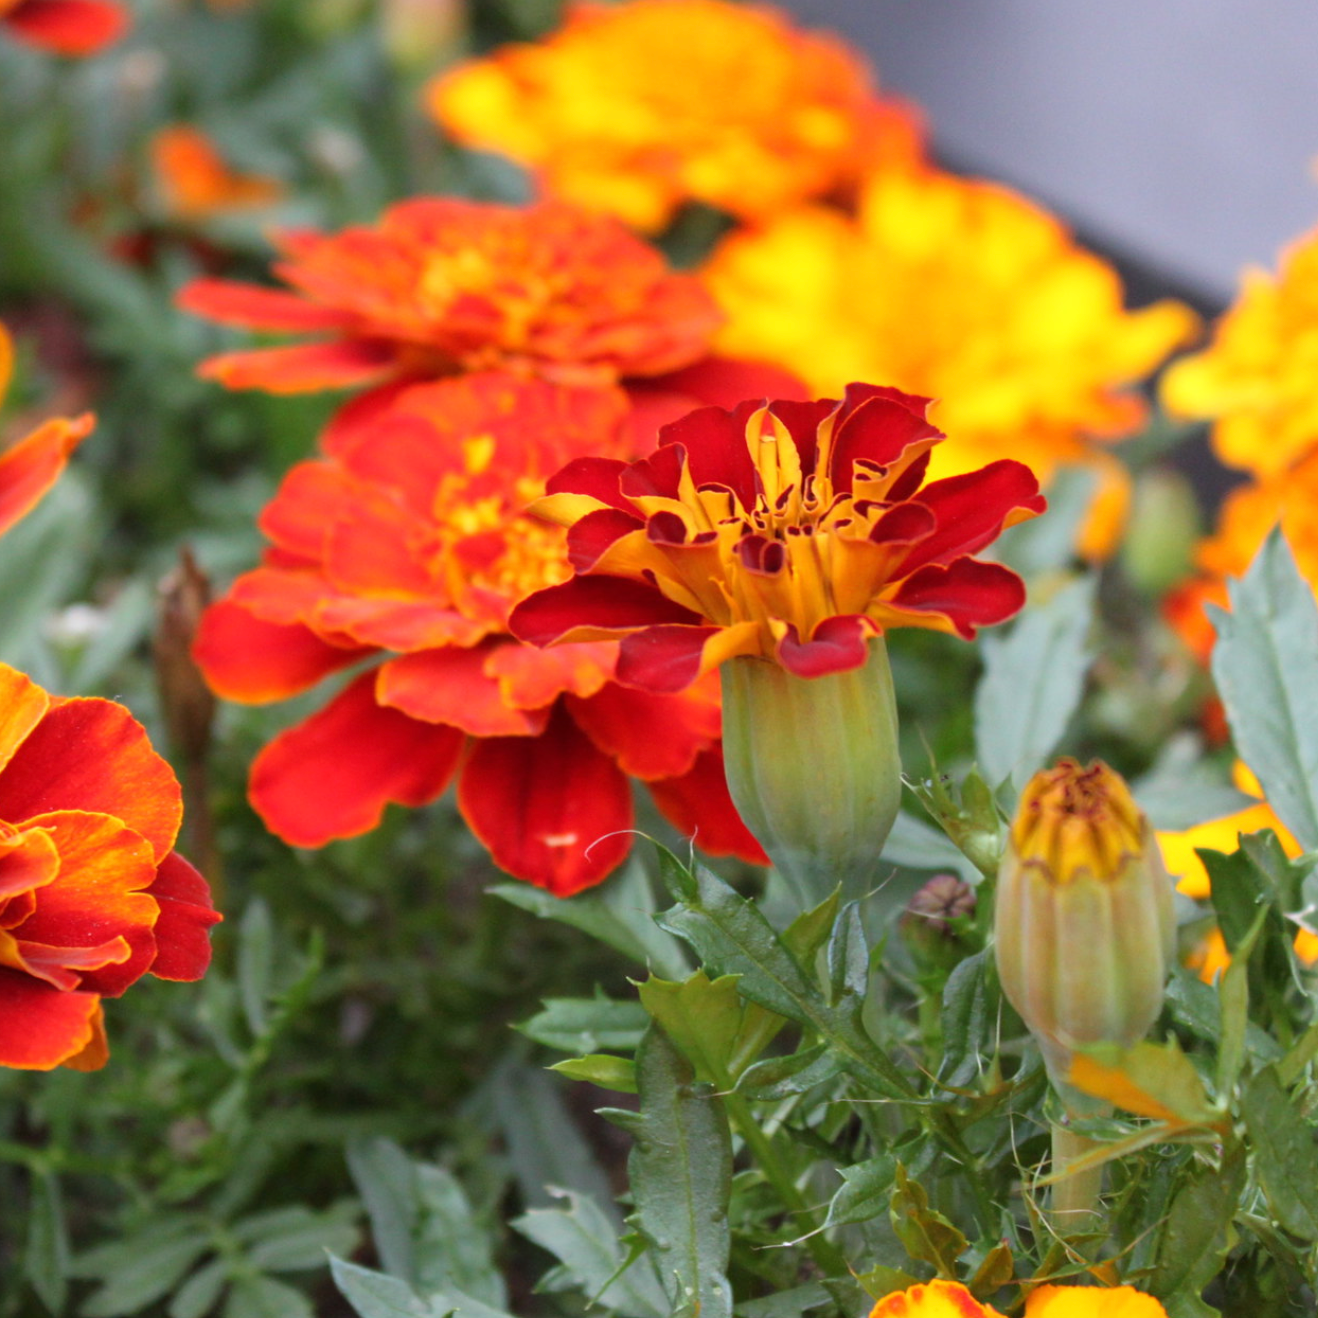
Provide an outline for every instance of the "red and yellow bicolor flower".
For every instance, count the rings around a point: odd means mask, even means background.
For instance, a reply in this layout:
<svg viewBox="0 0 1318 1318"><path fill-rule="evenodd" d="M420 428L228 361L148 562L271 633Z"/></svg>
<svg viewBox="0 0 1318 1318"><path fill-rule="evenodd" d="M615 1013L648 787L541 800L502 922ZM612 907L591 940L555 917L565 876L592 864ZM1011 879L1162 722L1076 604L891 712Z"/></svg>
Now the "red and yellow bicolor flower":
<svg viewBox="0 0 1318 1318"><path fill-rule="evenodd" d="M513 631L536 644L622 638L621 679L654 691L678 691L733 656L757 656L808 679L863 666L871 639L893 627L915 626L973 637L978 627L1009 619L1024 603L1024 586L1008 568L972 558L1006 527L1042 512L1045 505L1032 472L1018 461L1001 460L970 474L921 485L931 452L944 437L925 417L928 400L890 388L850 385L843 401L745 403L733 411L705 408L662 430L655 455L632 463L601 457L580 458L553 478L534 512L566 527L574 578L530 597L513 612Z"/></svg>
<svg viewBox="0 0 1318 1318"><path fill-rule="evenodd" d="M1128 1286L1107 1287L1042 1285L1031 1290L1026 1301L1024 1318L1166 1318L1166 1311L1157 1299ZM879 1299L869 1318L1003 1318L999 1311L975 1298L961 1283L935 1279Z"/></svg>
<svg viewBox="0 0 1318 1318"><path fill-rule="evenodd" d="M125 5L109 0L0 0L0 26L14 38L61 55L80 56L93 54L119 38L128 26L129 14Z"/></svg>
<svg viewBox="0 0 1318 1318"><path fill-rule="evenodd" d="M121 705L102 699L56 699L13 668L0 664L0 932L0 1066L45 1070L61 1065L90 1070L103 1065L107 1055L101 1000L117 997L147 972L169 980L197 980L209 964L208 928L217 920L204 879L172 849L182 817L181 791L170 767L151 747L144 730Z"/></svg>
<svg viewBox="0 0 1318 1318"><path fill-rule="evenodd" d="M510 609L527 593L570 576L563 532L525 515L524 505L543 490L544 474L577 454L623 445L629 403L619 389L573 388L496 373L480 373L402 390L370 424L337 428L326 438L327 455L292 469L260 523L273 543L263 566L242 576L203 619L195 654L214 690L231 699L260 703L292 696L333 672L369 663L320 711L274 740L252 766L250 799L271 829L291 843L309 847L372 829L389 801L415 807L436 799L457 776L459 809L500 867L564 896L603 879L628 854L632 816L630 777L648 783L661 809L708 851L763 858L731 808L721 773L717 690L706 688L658 696L616 682L617 643L596 641L545 652L518 642L506 629Z"/></svg>
<svg viewBox="0 0 1318 1318"><path fill-rule="evenodd" d="M89 412L73 419L56 418L48 420L0 454L0 535L8 530L32 509L59 477L74 449L92 430L95 420ZM0 403L4 398L13 370L13 344L8 332L0 324Z"/></svg>

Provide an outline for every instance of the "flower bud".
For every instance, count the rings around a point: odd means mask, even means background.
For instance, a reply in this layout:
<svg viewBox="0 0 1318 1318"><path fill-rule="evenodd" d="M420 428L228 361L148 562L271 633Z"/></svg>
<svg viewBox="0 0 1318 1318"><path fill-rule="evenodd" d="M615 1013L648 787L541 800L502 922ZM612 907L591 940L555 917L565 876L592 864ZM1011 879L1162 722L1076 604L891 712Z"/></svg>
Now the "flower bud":
<svg viewBox="0 0 1318 1318"><path fill-rule="evenodd" d="M921 975L943 981L957 964L974 950L967 926L977 910L975 890L953 874L939 874L927 881L911 898L898 922L898 930Z"/></svg>
<svg viewBox="0 0 1318 1318"><path fill-rule="evenodd" d="M1086 767L1064 758L1055 768L1037 773L1023 792L999 872L995 914L996 957L1003 990L1039 1042L1055 1085L1063 1082L1073 1049L1101 1043L1132 1047L1157 1018L1174 951L1173 891L1152 831L1121 777L1098 760Z"/></svg>
<svg viewBox="0 0 1318 1318"><path fill-rule="evenodd" d="M722 665L724 759L729 790L742 818L805 907L816 905L840 882L847 897L858 897L875 877L880 853L900 805L901 778L895 697L884 641L880 636L869 643L869 657L861 667L813 678L798 677L777 663L750 656L735 657Z"/></svg>

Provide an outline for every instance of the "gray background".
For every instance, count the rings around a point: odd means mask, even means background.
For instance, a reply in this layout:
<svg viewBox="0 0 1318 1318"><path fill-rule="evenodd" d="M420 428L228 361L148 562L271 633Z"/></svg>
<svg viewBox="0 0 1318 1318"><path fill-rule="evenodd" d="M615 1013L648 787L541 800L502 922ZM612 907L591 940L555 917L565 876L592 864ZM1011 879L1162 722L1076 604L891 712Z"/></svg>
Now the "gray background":
<svg viewBox="0 0 1318 1318"><path fill-rule="evenodd" d="M808 25L836 29L867 50L884 86L914 98L926 111L937 150L951 163L1017 184L1068 216L1087 236L1154 267L1211 303L1228 300L1246 263L1272 265L1280 246L1318 223L1318 187L1312 167L1318 152L1318 0L778 0Z"/></svg>

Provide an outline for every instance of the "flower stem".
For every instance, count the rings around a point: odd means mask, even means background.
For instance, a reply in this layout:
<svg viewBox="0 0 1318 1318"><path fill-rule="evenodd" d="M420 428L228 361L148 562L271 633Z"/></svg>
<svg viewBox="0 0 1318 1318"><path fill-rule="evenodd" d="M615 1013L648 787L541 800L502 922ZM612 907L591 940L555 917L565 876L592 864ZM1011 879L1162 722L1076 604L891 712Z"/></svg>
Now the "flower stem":
<svg viewBox="0 0 1318 1318"><path fill-rule="evenodd" d="M1101 1143L1077 1132L1065 1121L1054 1121L1051 1126L1052 1142L1052 1176L1062 1178L1053 1180L1049 1212L1053 1227L1060 1236L1073 1236L1093 1229L1100 1211L1100 1198L1104 1169L1102 1163L1068 1174L1069 1166Z"/></svg>

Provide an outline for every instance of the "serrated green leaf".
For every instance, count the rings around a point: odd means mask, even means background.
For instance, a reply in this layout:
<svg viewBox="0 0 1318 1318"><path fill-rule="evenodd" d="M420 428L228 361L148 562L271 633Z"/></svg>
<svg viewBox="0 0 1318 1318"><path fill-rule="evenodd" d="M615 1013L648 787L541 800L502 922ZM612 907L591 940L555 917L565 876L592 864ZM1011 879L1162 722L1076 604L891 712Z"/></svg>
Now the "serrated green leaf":
<svg viewBox="0 0 1318 1318"><path fill-rule="evenodd" d="M694 1081L692 1068L655 1025L646 1034L637 1057L640 1116L629 1164L630 1178L637 1205L635 1220L652 1245L654 1264L674 1318L731 1318L732 1296L726 1273L730 1250L728 1210L732 1170L731 1134L722 1107L707 1086Z"/></svg>
<svg viewBox="0 0 1318 1318"><path fill-rule="evenodd" d="M944 987L941 1021L943 1052L940 1077L944 1084L963 1087L975 1078L990 1053L997 1012L996 981L992 974L991 952L983 951L966 958L954 968Z"/></svg>
<svg viewBox="0 0 1318 1318"><path fill-rule="evenodd" d="M842 1071L842 1059L826 1041L785 1057L768 1058L747 1069L738 1079L737 1091L754 1101L773 1102L804 1092L837 1076Z"/></svg>
<svg viewBox="0 0 1318 1318"><path fill-rule="evenodd" d="M598 996L593 998L552 998L544 1000L543 1010L517 1027L520 1032L545 1046L576 1055L606 1050L631 1051L637 1047L649 1019L644 1008L636 1002Z"/></svg>
<svg viewBox="0 0 1318 1318"><path fill-rule="evenodd" d="M1018 789L1048 758L1061 739L1080 702L1093 652L1088 640L1092 624L1096 578L1089 575L1058 591L1046 604L1028 607L1008 633L986 633L980 643L985 668L974 699L976 757L986 779L994 786L1011 779Z"/></svg>
<svg viewBox="0 0 1318 1318"><path fill-rule="evenodd" d="M1220 1270L1232 1243L1230 1225L1239 1207L1239 1198L1247 1177L1244 1148L1236 1147L1217 1170L1205 1169L1187 1179L1171 1202L1160 1239L1156 1265L1146 1284L1151 1294L1160 1297L1200 1293Z"/></svg>
<svg viewBox="0 0 1318 1318"><path fill-rule="evenodd" d="M57 1315L63 1310L67 1296L70 1261L69 1243L60 1187L57 1177L49 1171L33 1172L29 1193L24 1271L27 1279L50 1314Z"/></svg>
<svg viewBox="0 0 1318 1318"><path fill-rule="evenodd" d="M615 1224L589 1197L565 1191L558 1193L568 1206L533 1210L512 1223L513 1227L560 1260L564 1286L554 1283L552 1290L571 1286L623 1318L668 1318L669 1304L648 1253L631 1261L618 1236Z"/></svg>
<svg viewBox="0 0 1318 1318"><path fill-rule="evenodd" d="M619 1092L633 1094L637 1092L634 1062L630 1059L604 1054L590 1054L582 1057L566 1059L552 1065L548 1069L573 1080L594 1084L599 1087Z"/></svg>
<svg viewBox="0 0 1318 1318"><path fill-rule="evenodd" d="M808 967L814 964L817 954L827 943L835 924L841 899L840 885L819 905L796 916L780 935L782 943L801 966ZM699 896L697 888L695 898Z"/></svg>
<svg viewBox="0 0 1318 1318"><path fill-rule="evenodd" d="M1270 535L1242 580L1228 582L1231 612L1208 606L1218 637L1212 656L1212 672L1239 754L1257 775L1269 803L1306 850L1318 849L1318 611L1311 586L1302 578L1280 529Z"/></svg>
<svg viewBox="0 0 1318 1318"><path fill-rule="evenodd" d="M1221 1007L1221 1030L1216 1072L1216 1090L1220 1100L1226 1102L1239 1076L1245 1057L1249 1002L1249 961L1255 944L1264 927L1269 912L1265 908L1259 910L1252 928L1238 947L1217 986Z"/></svg>
<svg viewBox="0 0 1318 1318"><path fill-rule="evenodd" d="M891 1156L886 1154L842 1170L843 1184L837 1191L830 1202L824 1227L832 1227L871 1220L884 1214L890 1206L897 1164Z"/></svg>
<svg viewBox="0 0 1318 1318"><path fill-rule="evenodd" d="M1258 1071L1246 1087L1242 1099L1242 1111L1254 1154L1256 1172L1278 1222L1286 1229L1307 1240L1318 1240L1318 1149L1315 1145L1315 1132L1291 1102L1273 1066Z"/></svg>
<svg viewBox="0 0 1318 1318"><path fill-rule="evenodd" d="M499 1310L507 1304L506 1284L494 1261L494 1243L490 1231L478 1221L460 1181L443 1167L422 1163L415 1165L419 1212L414 1231L417 1284L423 1292L442 1286L453 1287L465 1295Z"/></svg>
<svg viewBox="0 0 1318 1318"><path fill-rule="evenodd" d="M859 903L852 901L843 908L829 939L826 959L829 979L829 1002L835 1004L848 994L864 999L868 988L869 948L860 915Z"/></svg>
<svg viewBox="0 0 1318 1318"><path fill-rule="evenodd" d="M955 1225L942 1214L929 1206L928 1197L922 1186L909 1177L904 1167L897 1163L889 1210L892 1227L912 1259L931 1264L939 1276L952 1279L957 1277L956 1261L968 1245L966 1238Z"/></svg>
<svg viewBox="0 0 1318 1318"><path fill-rule="evenodd" d="M651 1018L660 1025L668 1039L694 1067L697 1078L726 1089L736 1081L731 1069L743 1023L744 1009L735 976L725 976L711 981L703 968L680 984L652 977L638 987L640 1001Z"/></svg>

